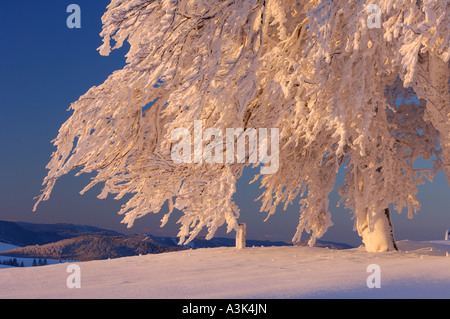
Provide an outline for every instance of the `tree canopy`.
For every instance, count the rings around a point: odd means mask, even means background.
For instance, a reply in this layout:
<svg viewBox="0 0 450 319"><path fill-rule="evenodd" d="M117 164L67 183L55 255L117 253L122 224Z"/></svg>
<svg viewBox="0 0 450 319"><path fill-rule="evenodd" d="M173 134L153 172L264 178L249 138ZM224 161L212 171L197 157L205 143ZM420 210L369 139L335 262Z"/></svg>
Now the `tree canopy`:
<svg viewBox="0 0 450 319"><path fill-rule="evenodd" d="M170 155L174 144L171 133L179 127L194 131L194 121L201 121L204 128L279 128L279 169L275 174L258 174L262 185L261 210L272 216L281 203L285 208L295 200L300 202L299 222L294 241L305 231L311 235L310 245L332 225L327 197L334 188L337 171L342 165L347 168L345 183L339 190L342 202L355 213L355 227L370 251L389 250L386 245L378 244L370 248L368 233L375 233L378 218L392 205L399 213L406 208L410 217L421 207L417 197L417 186L434 177L441 168L450 178L450 144L449 61L450 55L449 0L380 0L375 7L369 0L302 1L288 0L112 0L103 18L101 55L107 55L126 41L130 44L126 66L110 75L103 84L92 88L71 105L72 115L62 126L54 142L56 150L52 155L42 193L37 202L48 199L57 179L73 170L79 174L96 172L95 176L82 193L99 183L105 184L99 198L113 194L118 200L126 194L133 194L118 213L124 214L123 222L131 227L136 219L150 213L158 213L166 201L170 208L161 221L164 226L174 208L183 211L179 235L181 243L191 240L206 226L209 238L225 223L229 232L236 228L240 211L233 199L237 181L248 162L196 163L174 163ZM419 158L432 161L433 169L416 168L413 163ZM374 27L372 19L379 19L380 25Z"/></svg>

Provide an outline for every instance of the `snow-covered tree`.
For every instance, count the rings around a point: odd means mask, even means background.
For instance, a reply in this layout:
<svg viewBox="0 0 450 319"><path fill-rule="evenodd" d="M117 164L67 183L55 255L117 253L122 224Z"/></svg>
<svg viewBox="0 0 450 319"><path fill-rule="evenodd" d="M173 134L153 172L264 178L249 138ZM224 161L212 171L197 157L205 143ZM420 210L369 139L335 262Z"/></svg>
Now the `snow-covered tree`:
<svg viewBox="0 0 450 319"><path fill-rule="evenodd" d="M92 88L70 107L74 114L62 126L54 142L56 149L48 166L49 172L44 181L45 188L35 204L48 199L57 179L75 169L81 174L96 172L95 176L82 193L99 183L105 184L99 198L114 194L118 200L127 194L133 194L118 213L126 215L122 221L131 227L136 219L150 213L158 213L167 201L169 210L162 219L162 226L167 222L174 208L183 211L179 236L181 242L190 241L206 226L210 239L218 228L226 223L229 231L236 229L239 210L233 200L237 181L248 162L176 163L170 158L174 142L171 133L179 127L194 131L194 121L201 121L204 128L279 128L279 168L276 173L259 175L262 187L261 210L272 216L279 204L289 205L295 200L300 200L300 219L294 241L298 241L304 231L311 235L311 246L332 224L327 197L334 188L337 171L343 165L347 170L345 183L339 190L343 202L354 214L355 226L368 251L384 251L396 249L389 215L392 208L400 212L407 207L410 218L421 206L416 198L417 186L431 179L441 168L450 178L450 142L449 61L450 55L449 0L379 0L375 6L369 0L244 0L112 0L103 17L103 45L99 48L100 54L107 55L126 41L130 44L126 67L113 73L101 86ZM413 163L420 158L432 161L433 170L416 168Z"/></svg>

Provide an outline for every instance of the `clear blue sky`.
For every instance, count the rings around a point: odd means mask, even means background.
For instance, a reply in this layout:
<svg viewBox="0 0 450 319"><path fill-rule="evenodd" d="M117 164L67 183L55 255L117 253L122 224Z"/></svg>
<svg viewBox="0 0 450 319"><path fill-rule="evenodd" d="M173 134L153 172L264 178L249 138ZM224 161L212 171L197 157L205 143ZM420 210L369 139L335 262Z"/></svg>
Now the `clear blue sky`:
<svg viewBox="0 0 450 319"><path fill-rule="evenodd" d="M111 199L101 200L96 198L101 188L96 188L82 196L78 193L88 182L89 176L75 177L71 174L61 179L57 184L49 201L41 203L36 213L32 212L35 197L40 193L42 180L46 174L46 166L54 149L50 142L57 134L59 128L70 115L67 108L91 87L102 83L114 70L121 69L125 63L126 47L112 53L109 57L101 57L96 49L102 44L99 34L101 30L101 17L110 1L104 0L79 0L46 2L26 0L24 1L0 1L0 32L2 44L0 51L0 155L0 220L28 221L42 223L56 223L63 222L94 225L123 232L149 232L156 234L175 236L178 230L177 216L172 216L172 222L164 229L158 228L163 214L149 215L136 221L135 227L129 230L120 222L122 217L116 214L123 202ZM396 239L428 240L433 239L442 239L446 228L450 228L450 198L449 187L442 171L434 182L421 187L419 197L423 208L413 220L407 219L405 211L400 215L393 213ZM259 204L253 201L261 194L258 185L247 185L252 176L244 175L238 186L236 201L241 209L241 220L247 223L248 237L256 239L290 240L296 231L298 212L296 205L285 211L279 211L264 224L265 214L259 212ZM353 223L349 212L343 208L336 208L337 197L334 192L331 197L331 208L334 225L323 239L357 245L361 242L353 229ZM81 29L69 29L66 25L66 7L74 2L81 7ZM224 235L222 229L217 235Z"/></svg>

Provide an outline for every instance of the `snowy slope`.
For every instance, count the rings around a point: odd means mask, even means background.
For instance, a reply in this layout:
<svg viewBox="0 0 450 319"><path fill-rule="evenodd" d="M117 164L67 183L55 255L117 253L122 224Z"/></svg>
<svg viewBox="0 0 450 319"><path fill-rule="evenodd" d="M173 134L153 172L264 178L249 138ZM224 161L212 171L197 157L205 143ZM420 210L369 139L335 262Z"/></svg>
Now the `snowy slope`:
<svg viewBox="0 0 450 319"><path fill-rule="evenodd" d="M332 250L324 248L292 247L254 247L238 250L229 247L200 249L98 261L79 262L80 270L81 288L68 288L66 284L69 274L67 270L68 264L49 265L41 267L0 269L0 298L177 298L184 299L207 298L373 298L450 298L450 242L422 242L402 241L398 243L402 251L386 253L366 253L363 248L344 250ZM381 266L381 288L368 289L367 278L372 274L367 272L367 268L371 263Z"/></svg>
<svg viewBox="0 0 450 319"><path fill-rule="evenodd" d="M7 251L13 249L19 248L19 246L14 245L6 243L0 242L0 252Z"/></svg>

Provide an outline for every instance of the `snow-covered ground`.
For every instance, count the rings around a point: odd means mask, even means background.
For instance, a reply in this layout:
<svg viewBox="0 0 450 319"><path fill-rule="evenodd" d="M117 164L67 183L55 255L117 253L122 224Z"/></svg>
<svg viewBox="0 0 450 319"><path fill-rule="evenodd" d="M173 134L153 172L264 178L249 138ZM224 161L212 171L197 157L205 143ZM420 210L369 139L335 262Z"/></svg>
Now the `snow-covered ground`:
<svg viewBox="0 0 450 319"><path fill-rule="evenodd" d="M169 298L186 299L209 298L219 299L226 298L407 298L450 298L450 241L421 242L399 241L400 252L380 253L368 253L362 248L343 250L333 250L322 248L294 247L250 247L240 250L233 248L210 248L98 261L78 262L81 288L67 288L67 278L75 276L77 272L67 272L69 264L61 264L38 267L0 269L0 298ZM380 288L368 288L367 281L377 274L367 267L372 264L379 265Z"/></svg>

